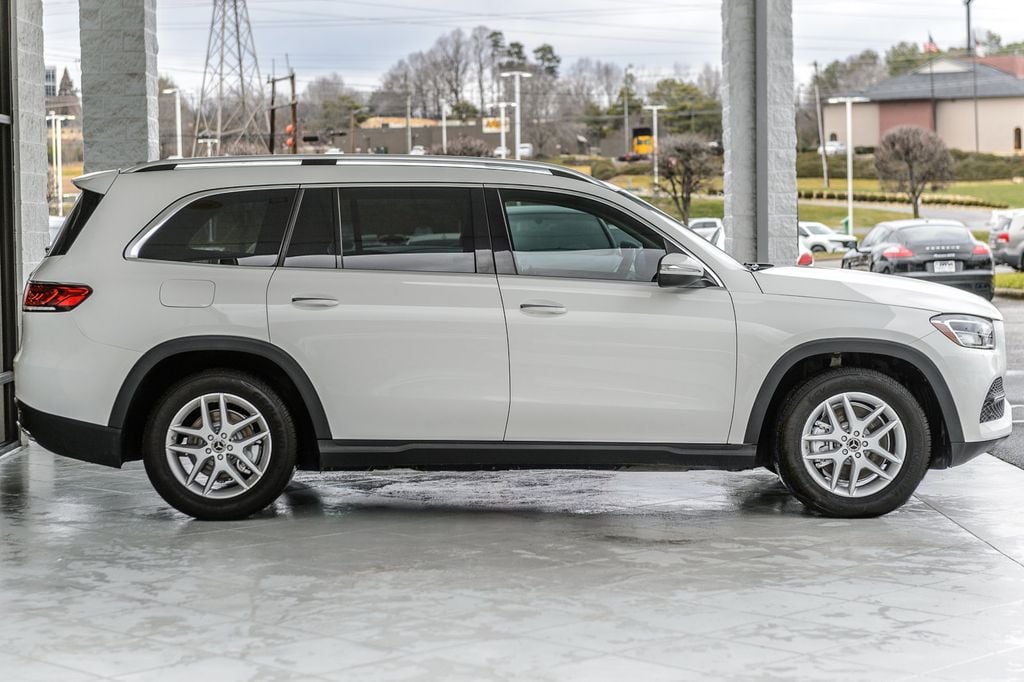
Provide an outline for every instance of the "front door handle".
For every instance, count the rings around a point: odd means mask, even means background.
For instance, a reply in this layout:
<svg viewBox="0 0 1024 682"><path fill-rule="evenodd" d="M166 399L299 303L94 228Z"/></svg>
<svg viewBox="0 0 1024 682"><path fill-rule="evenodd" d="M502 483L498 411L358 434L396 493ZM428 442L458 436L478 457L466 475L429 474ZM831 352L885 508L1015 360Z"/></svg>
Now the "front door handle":
<svg viewBox="0 0 1024 682"><path fill-rule="evenodd" d="M555 302L541 301L525 302L520 305L520 309L524 312L529 314L558 315L566 314L569 310L564 306Z"/></svg>
<svg viewBox="0 0 1024 682"><path fill-rule="evenodd" d="M338 300L331 298L312 296L294 296L291 300L292 304L297 307L308 308L330 308L338 305Z"/></svg>

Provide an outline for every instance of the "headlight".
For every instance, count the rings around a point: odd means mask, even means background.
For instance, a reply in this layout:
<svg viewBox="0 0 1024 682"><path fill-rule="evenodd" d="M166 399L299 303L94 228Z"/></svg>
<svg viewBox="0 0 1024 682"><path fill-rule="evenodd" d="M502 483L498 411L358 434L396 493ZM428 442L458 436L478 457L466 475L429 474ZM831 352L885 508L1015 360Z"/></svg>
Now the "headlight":
<svg viewBox="0 0 1024 682"><path fill-rule="evenodd" d="M989 320L978 316L955 314L946 314L937 316L931 319L932 324L949 339L965 348L994 349L994 324Z"/></svg>

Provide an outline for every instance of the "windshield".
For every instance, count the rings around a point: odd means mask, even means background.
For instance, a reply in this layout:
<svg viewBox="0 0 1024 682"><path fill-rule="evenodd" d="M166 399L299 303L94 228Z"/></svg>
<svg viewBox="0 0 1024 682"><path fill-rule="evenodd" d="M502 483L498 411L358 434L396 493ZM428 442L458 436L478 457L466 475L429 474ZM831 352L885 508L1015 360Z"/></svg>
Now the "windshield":
<svg viewBox="0 0 1024 682"><path fill-rule="evenodd" d="M801 223L801 226L811 234L820 235L827 235L832 233L832 230L823 224L819 223Z"/></svg>
<svg viewBox="0 0 1024 682"><path fill-rule="evenodd" d="M932 243L969 243L973 241L972 236L965 227L948 225L942 226L928 225L904 228L898 232L903 242L909 244Z"/></svg>

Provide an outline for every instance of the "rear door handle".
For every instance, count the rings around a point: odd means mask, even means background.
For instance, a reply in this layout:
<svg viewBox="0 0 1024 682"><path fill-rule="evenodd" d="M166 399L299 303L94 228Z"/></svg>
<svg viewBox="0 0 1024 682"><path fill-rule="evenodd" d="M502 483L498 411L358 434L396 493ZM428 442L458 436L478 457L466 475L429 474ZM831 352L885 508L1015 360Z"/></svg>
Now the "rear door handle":
<svg viewBox="0 0 1024 682"><path fill-rule="evenodd" d="M338 301L332 298L309 296L295 296L290 300L294 306L304 308L330 308L338 305Z"/></svg>
<svg viewBox="0 0 1024 682"><path fill-rule="evenodd" d="M558 303L543 301L536 301L534 302L525 302L520 305L520 309L524 312L530 314L553 315L559 315L566 314L569 310L564 306Z"/></svg>

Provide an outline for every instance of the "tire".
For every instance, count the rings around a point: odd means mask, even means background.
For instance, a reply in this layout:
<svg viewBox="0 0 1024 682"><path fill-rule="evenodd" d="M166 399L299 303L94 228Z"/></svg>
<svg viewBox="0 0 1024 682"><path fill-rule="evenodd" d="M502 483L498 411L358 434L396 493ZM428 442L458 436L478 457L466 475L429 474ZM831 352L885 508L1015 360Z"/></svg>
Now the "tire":
<svg viewBox="0 0 1024 682"><path fill-rule="evenodd" d="M890 377L873 370L857 368L842 368L827 371L793 388L782 406L774 451L777 472L790 491L809 509L828 516L844 518L859 518L880 516L896 509L909 499L928 469L931 452L930 431L925 413L908 389ZM875 418L862 425L848 421L843 395L847 396L855 418L861 422L882 405L886 408ZM831 420L825 402L831 407L839 427L828 428ZM899 464L877 453L876 448L900 459ZM876 440L874 436L891 422L897 422ZM837 482L832 476L838 462L840 476ZM882 477L877 470L887 473L891 480Z"/></svg>
<svg viewBox="0 0 1024 682"><path fill-rule="evenodd" d="M824 253L826 250L824 246L818 245L816 244L812 246L811 245L810 250L814 253Z"/></svg>
<svg viewBox="0 0 1024 682"><path fill-rule="evenodd" d="M268 506L281 494L294 472L298 439L294 420L277 392L258 377L228 369L215 369L183 379L168 390L157 403L143 434L143 459L148 477L160 496L175 509L201 520L234 520L246 518ZM220 427L221 404L228 415L228 424L244 424L232 435Z"/></svg>

